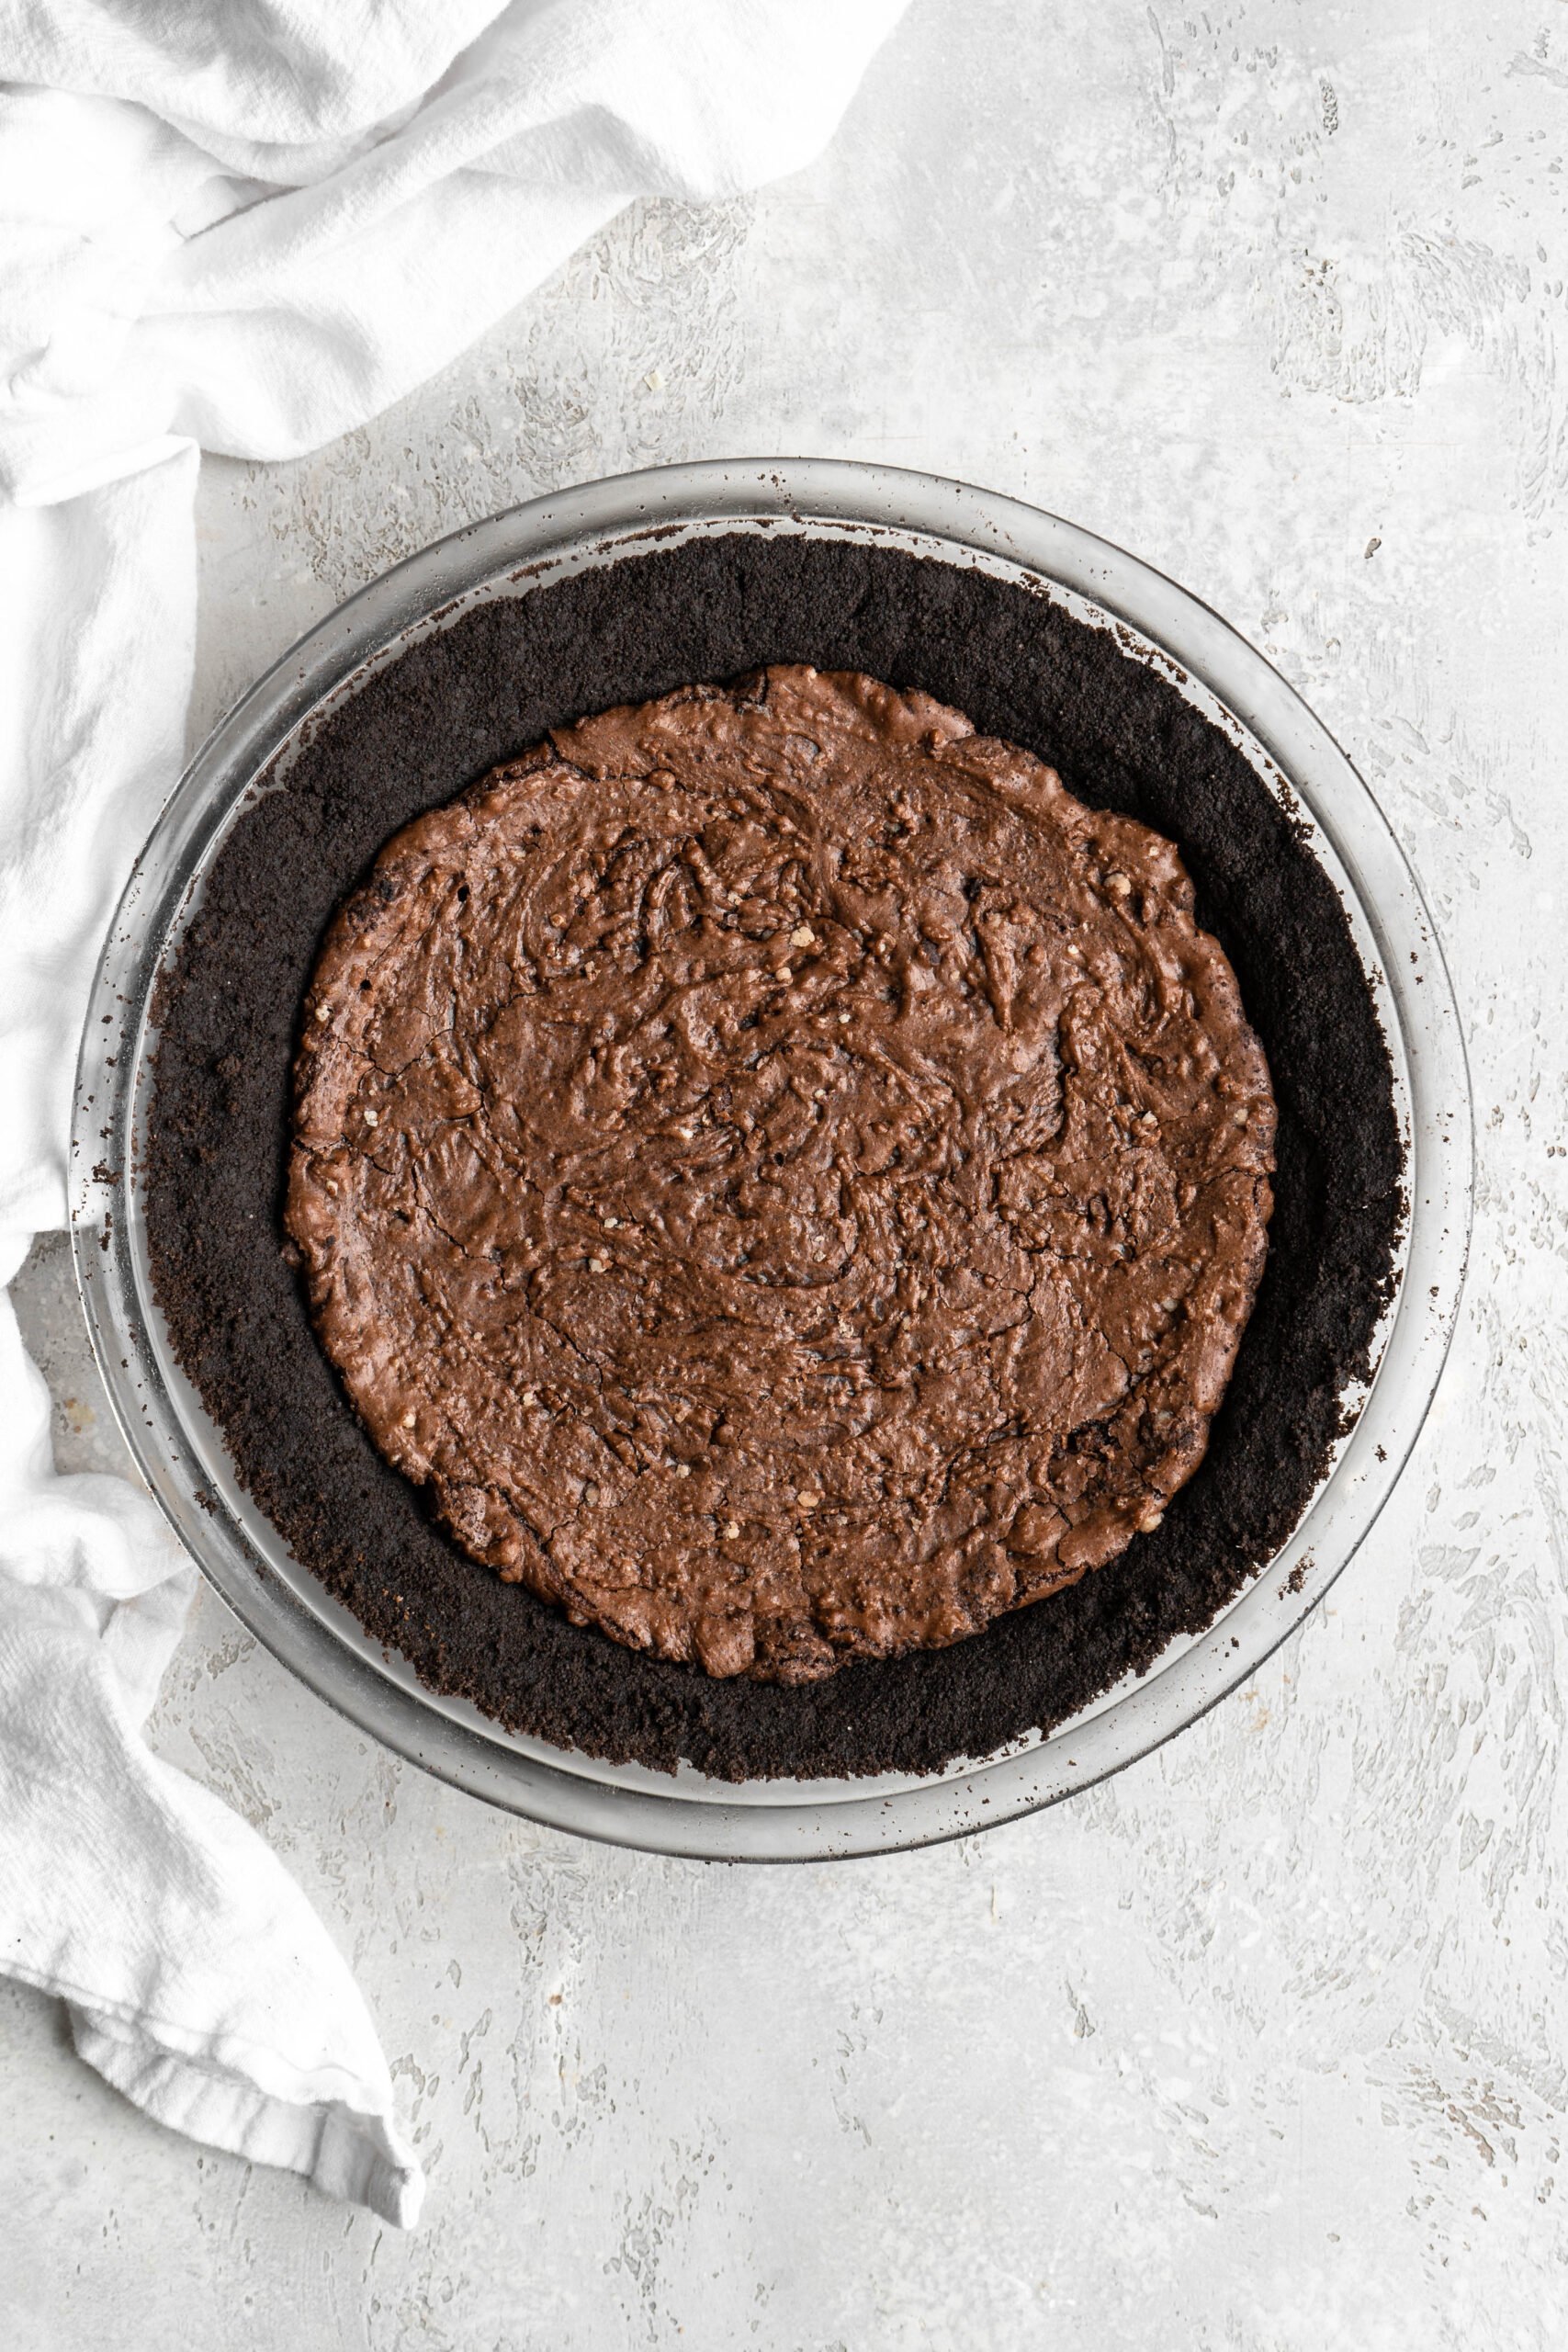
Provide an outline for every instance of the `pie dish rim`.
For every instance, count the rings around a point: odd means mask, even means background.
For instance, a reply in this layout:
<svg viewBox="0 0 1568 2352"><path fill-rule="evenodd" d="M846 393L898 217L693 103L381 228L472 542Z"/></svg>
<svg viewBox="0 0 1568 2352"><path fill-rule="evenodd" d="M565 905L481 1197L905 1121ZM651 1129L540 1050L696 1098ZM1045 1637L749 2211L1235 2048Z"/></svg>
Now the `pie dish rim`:
<svg viewBox="0 0 1568 2352"><path fill-rule="evenodd" d="M384 574L311 630L234 707L197 755L150 835L108 934L84 1030L73 1143L73 1251L90 1333L112 1406L152 1491L209 1580L272 1653L363 1729L454 1783L526 1816L601 1838L670 1853L730 1859L808 1860L905 1848L961 1835L1058 1801L1172 1737L1251 1674L1319 1600L1370 1531L1420 1430L1452 1334L1469 1238L1472 1137L1462 1033L1438 943L1417 886L1371 793L1318 720L1266 660L1200 601L1145 564L1059 517L959 482L844 460L713 460L582 485L466 527ZM1314 828L1314 847L1344 897L1390 1039L1410 1200L1402 1278L1380 1334L1377 1370L1357 1420L1291 1541L1201 1635L1170 1646L1149 1671L1043 1738L920 1779L729 1782L605 1763L502 1730L468 1703L427 1690L297 1565L223 1468L223 1446L163 1341L151 1289L136 1182L138 1122L146 1116L154 985L197 899L201 874L288 741L421 632L446 626L482 595L524 594L568 567L617 561L684 535L741 528L863 538L1024 579L1118 633L1247 748L1255 766Z"/></svg>

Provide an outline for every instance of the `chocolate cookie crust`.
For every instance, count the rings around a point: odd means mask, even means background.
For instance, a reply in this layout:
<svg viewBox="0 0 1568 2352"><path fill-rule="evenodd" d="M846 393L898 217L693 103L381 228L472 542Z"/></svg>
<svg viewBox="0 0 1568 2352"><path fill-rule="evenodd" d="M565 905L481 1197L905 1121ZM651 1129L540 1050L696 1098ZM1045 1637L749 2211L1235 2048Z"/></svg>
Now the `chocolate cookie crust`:
<svg viewBox="0 0 1568 2352"><path fill-rule="evenodd" d="M241 1476L299 1556L434 1684L465 1694L513 1725L593 1753L670 1766L681 1756L720 1776L930 1770L1062 1718L1183 1632L1200 1629L1285 1537L1310 1496L1337 1430L1344 1383L1364 1370L1399 1231L1402 1169L1386 1049L1337 897L1303 842L1238 753L1159 677L1045 600L971 571L870 548L739 535L654 553L479 609L378 673L325 720L277 790L259 799L225 844L160 1007L164 1029L145 1186L159 1295L181 1359L224 1430ZM778 660L855 667L965 708L978 727L1049 760L1086 803L1131 815L1177 841L1197 888L1197 918L1224 946L1269 1058L1280 1115L1269 1261L1202 1470L1173 1501L1161 1526L1083 1582L953 1648L859 1665L804 1689L712 1680L699 1670L625 1651L496 1579L450 1544L369 1443L315 1340L300 1284L281 1253L290 1059L306 984L332 911L396 830L581 710L667 694L694 676L733 677Z"/></svg>
<svg viewBox="0 0 1568 2352"><path fill-rule="evenodd" d="M931 700L857 675L776 666L733 691L697 687L566 729L394 838L333 925L307 999L286 1223L303 1254L316 1327L381 1453L433 1492L441 1519L472 1555L632 1647L765 1681L808 1682L846 1661L948 1645L1117 1556L1197 1468L1263 1266L1274 1116L1265 1065L1220 949L1191 921L1191 887L1170 843L1129 819L1088 811L1047 766Z"/></svg>

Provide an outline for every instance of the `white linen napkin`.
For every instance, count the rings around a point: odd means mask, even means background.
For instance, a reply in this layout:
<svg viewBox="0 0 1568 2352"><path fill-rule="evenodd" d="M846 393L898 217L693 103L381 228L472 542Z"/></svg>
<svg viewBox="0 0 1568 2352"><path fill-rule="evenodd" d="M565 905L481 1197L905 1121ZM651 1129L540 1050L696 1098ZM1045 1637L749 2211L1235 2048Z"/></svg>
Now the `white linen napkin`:
<svg viewBox="0 0 1568 2352"><path fill-rule="evenodd" d="M209 12L143 0L39 0L0 15L0 1275L9 1282L34 1230L63 1222L72 1074L93 960L132 858L175 777L191 677L196 571L191 506L199 448L271 459L307 451L360 423L446 362L625 204L646 193L713 199L802 166L819 151L906 0L282 0ZM0 1303L0 1968L66 1998L79 2052L152 2116L214 2144L290 2168L404 2226L416 2219L423 2177L394 2120L390 2076L364 2002L323 1928L263 1841L212 1795L151 1753L141 1732L185 1616L195 1577L150 1501L123 1479L52 1472L47 1391L23 1351L8 1297Z"/></svg>

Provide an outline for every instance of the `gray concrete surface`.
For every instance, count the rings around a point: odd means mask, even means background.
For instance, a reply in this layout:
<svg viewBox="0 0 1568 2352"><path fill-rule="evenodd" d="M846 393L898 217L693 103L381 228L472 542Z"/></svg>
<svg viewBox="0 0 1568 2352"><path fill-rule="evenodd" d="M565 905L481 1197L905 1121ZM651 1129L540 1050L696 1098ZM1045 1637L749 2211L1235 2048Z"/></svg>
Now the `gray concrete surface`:
<svg viewBox="0 0 1568 2352"><path fill-rule="evenodd" d="M1068 1808L965 1845L873 1864L748 1873L603 1852L495 1815L376 1752L274 1667L210 1599L200 1603L154 1722L159 1746L245 1811L306 1883L361 1973L432 2175L426 2224L412 2237L147 2126L73 2059L48 2003L0 1986L0 2340L45 2352L223 2346L549 2352L756 2346L773 2352L962 2347L1529 2352L1568 2340L1568 2243L1559 2184L1568 2083L1563 1690L1568 1684L1567 837L1562 823L1568 511L1568 8L1563 0L1234 1L1202 12L1126 0L1070 11L1001 0L918 0L826 160L795 182L707 215L661 206L626 217L457 367L371 428L299 465L208 467L200 499L204 606L196 729L344 593L442 530L543 488L648 461L737 451L849 453L961 473L1065 512L1172 570L1270 652L1350 748L1417 864L1439 917L1470 1027L1483 1154L1472 1291L1439 1408L1377 1536L1323 1611L1248 1689L1167 1750ZM62 1457L115 1463L56 1244L44 1244L25 1278L27 1317L55 1383Z"/></svg>

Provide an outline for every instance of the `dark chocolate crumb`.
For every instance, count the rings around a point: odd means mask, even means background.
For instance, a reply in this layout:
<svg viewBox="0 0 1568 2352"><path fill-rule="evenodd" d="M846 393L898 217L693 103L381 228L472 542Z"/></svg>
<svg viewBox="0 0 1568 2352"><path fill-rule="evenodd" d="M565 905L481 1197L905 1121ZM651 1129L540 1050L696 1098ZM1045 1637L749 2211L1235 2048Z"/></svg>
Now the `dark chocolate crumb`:
<svg viewBox="0 0 1568 2352"><path fill-rule="evenodd" d="M483 605L336 700L276 792L257 797L225 845L158 1006L163 1030L144 1183L156 1287L177 1356L225 1433L240 1478L300 1560L435 1688L465 1695L511 1727L601 1757L671 1769L681 1757L718 1778L931 1770L1063 1720L1181 1634L1200 1631L1288 1538L1321 1476L1388 1295L1402 1212L1402 1163L1386 1046L1338 899L1302 835L1236 750L1146 666L1043 597L953 566L840 542L731 536L664 550ZM853 669L928 692L1055 764L1081 798L1134 815L1177 840L1198 889L1198 918L1224 945L1269 1056L1280 1119L1269 1262L1204 1465L1153 1532L1083 1582L950 1649L846 1668L828 1681L794 1689L718 1679L621 1648L482 1569L448 1542L360 1428L315 1338L279 1224L291 1061L305 986L327 921L390 834L557 724L781 661Z"/></svg>

